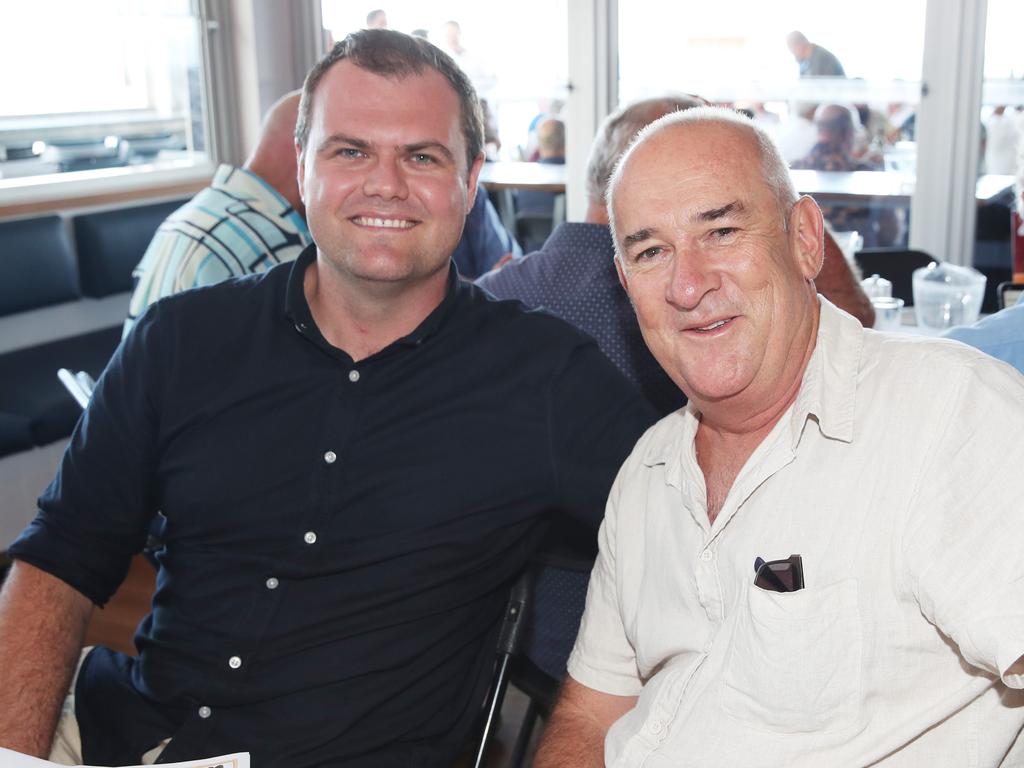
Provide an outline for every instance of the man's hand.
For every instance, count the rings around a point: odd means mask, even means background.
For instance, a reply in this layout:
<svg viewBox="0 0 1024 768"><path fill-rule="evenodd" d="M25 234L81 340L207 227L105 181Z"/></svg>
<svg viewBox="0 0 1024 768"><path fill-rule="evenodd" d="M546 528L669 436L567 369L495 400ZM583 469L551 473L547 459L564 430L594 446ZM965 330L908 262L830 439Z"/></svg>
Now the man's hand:
<svg viewBox="0 0 1024 768"><path fill-rule="evenodd" d="M604 756L604 738L611 725L636 705L637 697L618 696L597 691L581 684L567 676L561 696L547 726L534 763L534 768L601 768L605 765Z"/></svg>
<svg viewBox="0 0 1024 768"><path fill-rule="evenodd" d="M47 758L64 699L74 671L93 606L87 598L54 576L23 562L15 562L0 593L0 746L37 757Z"/></svg>

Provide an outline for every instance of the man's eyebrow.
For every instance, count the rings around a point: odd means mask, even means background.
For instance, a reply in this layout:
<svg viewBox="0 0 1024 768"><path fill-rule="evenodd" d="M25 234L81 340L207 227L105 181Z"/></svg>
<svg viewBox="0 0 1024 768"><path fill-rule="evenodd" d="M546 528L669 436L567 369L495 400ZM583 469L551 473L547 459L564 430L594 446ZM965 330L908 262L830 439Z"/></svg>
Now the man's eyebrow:
<svg viewBox="0 0 1024 768"><path fill-rule="evenodd" d="M625 236L623 239L623 245L626 247L646 240L651 238L653 234L653 230L649 228L643 228Z"/></svg>
<svg viewBox="0 0 1024 768"><path fill-rule="evenodd" d="M454 157L448 147L440 142L432 141L427 141L406 145L402 148L409 154L414 154L428 150L434 150L444 155L449 161L453 161Z"/></svg>
<svg viewBox="0 0 1024 768"><path fill-rule="evenodd" d="M373 147L371 142L340 133L336 133L326 137L319 147L320 152L327 149L334 145L341 144L365 151ZM440 142L430 140L404 145L400 148L406 153L411 154L431 150L438 152L453 162L454 157L449 149Z"/></svg>
<svg viewBox="0 0 1024 768"><path fill-rule="evenodd" d="M370 147L370 143L364 140L349 136L339 133L335 133L325 138L317 148L321 151L328 148L333 145L338 144L343 144L351 146L358 149L366 149Z"/></svg>
<svg viewBox="0 0 1024 768"><path fill-rule="evenodd" d="M741 214L746 212L746 208L741 201L735 200L721 207L700 212L696 216L696 220L703 222L712 222L725 217L731 214Z"/></svg>

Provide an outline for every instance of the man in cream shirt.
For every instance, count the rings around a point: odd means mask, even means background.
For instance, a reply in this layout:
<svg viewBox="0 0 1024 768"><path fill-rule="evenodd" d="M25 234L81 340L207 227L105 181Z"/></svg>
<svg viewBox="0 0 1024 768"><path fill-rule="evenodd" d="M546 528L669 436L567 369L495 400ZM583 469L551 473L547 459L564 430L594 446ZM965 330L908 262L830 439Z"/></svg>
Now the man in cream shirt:
<svg viewBox="0 0 1024 768"><path fill-rule="evenodd" d="M570 677L540 749L537 766L904 766L1004 766L1024 764L1020 735L1024 717L1024 506L1014 487L1024 464L1024 379L1007 366L956 343L871 332L815 294L813 282L822 260L822 217L813 199L797 197L771 140L750 122L727 111L704 107L664 117L643 131L609 182L609 206L621 280L634 305L645 342L691 402L647 431L624 465L611 492L581 630L569 666ZM801 557L805 588L789 591L791 570L755 579L755 562L785 560Z"/></svg>

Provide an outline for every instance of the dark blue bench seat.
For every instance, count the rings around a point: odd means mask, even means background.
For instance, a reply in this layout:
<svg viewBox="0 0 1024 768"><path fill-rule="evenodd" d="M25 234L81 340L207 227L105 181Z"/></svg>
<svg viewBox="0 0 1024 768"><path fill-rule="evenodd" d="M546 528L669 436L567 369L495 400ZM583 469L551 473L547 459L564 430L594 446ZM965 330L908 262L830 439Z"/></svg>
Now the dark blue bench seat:
<svg viewBox="0 0 1024 768"><path fill-rule="evenodd" d="M64 367L98 377L118 345L132 282L131 274L161 222L184 201L176 200L127 208L80 214L72 217L46 216L0 222L0 337L0 369L0 458L69 436L81 410L57 378L57 369Z"/></svg>

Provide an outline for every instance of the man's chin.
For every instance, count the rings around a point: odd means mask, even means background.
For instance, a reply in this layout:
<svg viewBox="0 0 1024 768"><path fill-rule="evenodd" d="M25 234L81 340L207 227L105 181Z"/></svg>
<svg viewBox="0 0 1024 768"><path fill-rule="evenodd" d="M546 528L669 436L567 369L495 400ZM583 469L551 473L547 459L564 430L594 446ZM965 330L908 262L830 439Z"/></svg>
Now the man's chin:
<svg viewBox="0 0 1024 768"><path fill-rule="evenodd" d="M382 290L417 284L430 281L442 274L447 275L450 261L435 265L414 265L406 263L399 263L367 265L361 268L352 270L352 276L369 287L376 286Z"/></svg>
<svg viewBox="0 0 1024 768"><path fill-rule="evenodd" d="M742 380L736 371L721 372L717 376L712 369L688 375L684 373L669 374L678 387L685 393L690 400L710 404L716 404L728 401L744 392L749 382Z"/></svg>

